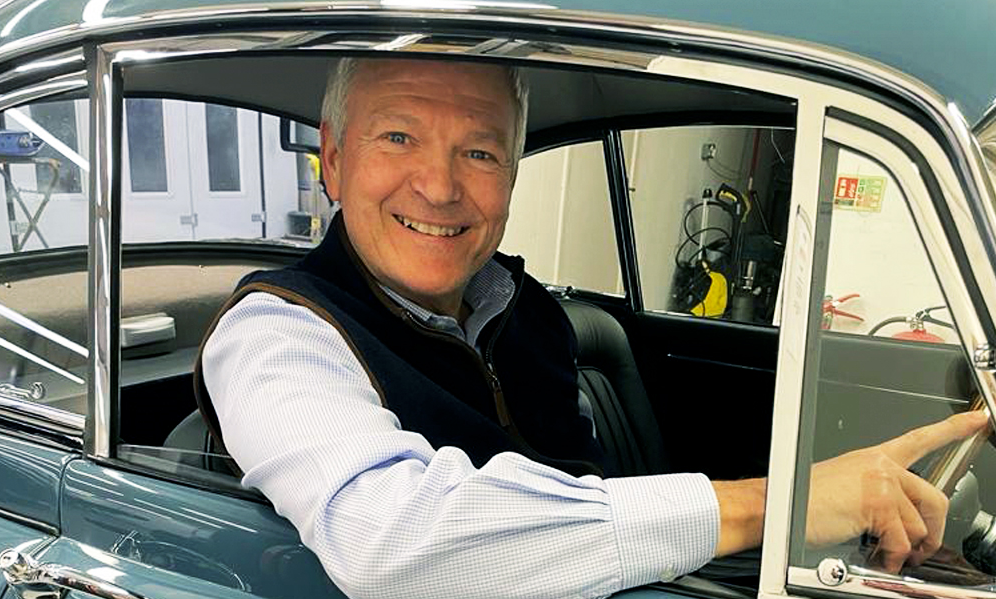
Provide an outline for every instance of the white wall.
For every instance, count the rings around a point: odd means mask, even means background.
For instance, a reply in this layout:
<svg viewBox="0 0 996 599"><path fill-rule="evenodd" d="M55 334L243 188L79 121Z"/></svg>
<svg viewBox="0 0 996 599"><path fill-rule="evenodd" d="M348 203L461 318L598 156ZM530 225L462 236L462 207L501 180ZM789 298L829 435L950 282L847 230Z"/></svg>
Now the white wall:
<svg viewBox="0 0 996 599"><path fill-rule="evenodd" d="M838 317L833 320L832 330L864 334L881 321L894 316L909 316L926 307L945 304L944 300L900 189L888 173L872 160L841 150L837 170L838 176L851 174L886 177L881 212L859 212L838 208L833 209L827 278L826 293L836 298L851 293L859 293L861 297L841 304L840 309L863 316L864 322ZM942 327L927 325L927 331L956 343L954 332ZM878 335L886 337L909 329L905 324L895 324L883 329ZM932 314L940 319L950 322L949 314L944 310Z"/></svg>
<svg viewBox="0 0 996 599"><path fill-rule="evenodd" d="M512 198L509 220L500 250L505 253L521 255L525 258L527 271L542 282L612 293L622 293L621 273L615 240L602 145L597 141L544 152L522 160Z"/></svg>

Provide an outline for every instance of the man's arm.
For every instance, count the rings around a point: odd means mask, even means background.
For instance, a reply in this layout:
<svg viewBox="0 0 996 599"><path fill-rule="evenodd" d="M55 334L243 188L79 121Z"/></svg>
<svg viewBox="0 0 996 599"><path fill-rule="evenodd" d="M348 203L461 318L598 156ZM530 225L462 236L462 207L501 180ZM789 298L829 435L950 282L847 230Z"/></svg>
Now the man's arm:
<svg viewBox="0 0 996 599"><path fill-rule="evenodd" d="M226 314L205 347L204 375L230 451L245 473L244 484L259 488L292 523L338 585L351 595L387 597L564 596L594 597L697 569L712 557L718 535L718 511L713 490L704 475L687 474L602 480L593 476L576 478L513 453L499 454L478 470L458 448L432 449L421 435L400 429L396 416L382 406L363 368L335 329L306 309L263 294L252 294Z"/></svg>

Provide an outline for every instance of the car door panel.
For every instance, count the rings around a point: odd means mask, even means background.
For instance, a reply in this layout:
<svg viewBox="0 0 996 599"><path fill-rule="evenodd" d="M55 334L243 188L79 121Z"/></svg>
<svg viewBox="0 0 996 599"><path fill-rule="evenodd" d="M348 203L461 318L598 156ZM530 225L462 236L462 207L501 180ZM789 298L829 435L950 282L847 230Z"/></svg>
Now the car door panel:
<svg viewBox="0 0 996 599"><path fill-rule="evenodd" d="M315 556L302 545L295 529L266 503L198 489L97 464L79 459L68 466L65 474L62 507L63 536L105 552L167 569L188 577L264 597L285 598L308 596L340 597Z"/></svg>
<svg viewBox="0 0 996 599"><path fill-rule="evenodd" d="M724 479L764 475L768 459L778 339L776 328L715 321L687 316L640 312L624 324L647 392L655 411L668 457L675 470L703 472L714 478ZM720 419L713 417L720 412L725 416Z"/></svg>
<svg viewBox="0 0 996 599"><path fill-rule="evenodd" d="M24 554L31 554L53 539L58 529L58 498L60 477L63 467L73 457L73 453L45 446L38 443L0 433L0 528L0 551L13 547ZM0 576L0 595L6 589L6 581Z"/></svg>
<svg viewBox="0 0 996 599"><path fill-rule="evenodd" d="M73 457L72 453L6 435L0 435L0 479L3 483L0 487L0 509L26 519L40 523L54 528L58 526L58 507L59 479L64 466Z"/></svg>

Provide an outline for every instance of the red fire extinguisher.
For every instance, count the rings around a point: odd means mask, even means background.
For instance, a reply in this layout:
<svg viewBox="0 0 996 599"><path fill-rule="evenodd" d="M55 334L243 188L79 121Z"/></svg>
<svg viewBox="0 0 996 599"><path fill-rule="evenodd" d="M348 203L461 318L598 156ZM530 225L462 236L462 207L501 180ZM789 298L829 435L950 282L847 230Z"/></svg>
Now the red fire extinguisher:
<svg viewBox="0 0 996 599"><path fill-rule="evenodd" d="M944 305L925 308L908 317L894 317L886 319L876 325L869 331L868 335L875 335L879 330L888 325L902 322L907 324L910 329L891 335L894 339L935 343L946 343L943 338L926 330L925 324L927 323L952 329L954 328L951 323L945 322L931 316L931 312L947 309Z"/></svg>

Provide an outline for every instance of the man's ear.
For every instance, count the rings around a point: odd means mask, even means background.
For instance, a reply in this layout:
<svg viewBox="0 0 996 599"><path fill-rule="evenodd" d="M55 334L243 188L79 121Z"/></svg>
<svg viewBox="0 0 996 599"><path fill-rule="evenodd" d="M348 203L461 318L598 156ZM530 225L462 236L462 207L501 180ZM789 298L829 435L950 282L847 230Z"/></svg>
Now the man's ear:
<svg viewBox="0 0 996 599"><path fill-rule="evenodd" d="M323 121L320 126L320 157L321 175L327 195L332 202L340 201L340 152L331 127Z"/></svg>

